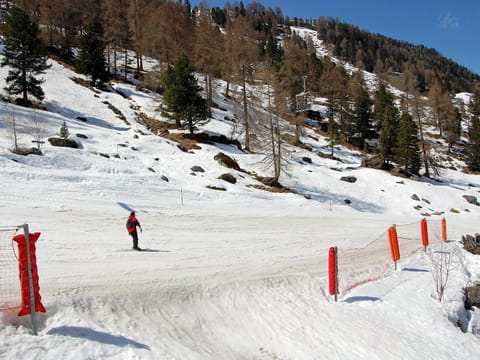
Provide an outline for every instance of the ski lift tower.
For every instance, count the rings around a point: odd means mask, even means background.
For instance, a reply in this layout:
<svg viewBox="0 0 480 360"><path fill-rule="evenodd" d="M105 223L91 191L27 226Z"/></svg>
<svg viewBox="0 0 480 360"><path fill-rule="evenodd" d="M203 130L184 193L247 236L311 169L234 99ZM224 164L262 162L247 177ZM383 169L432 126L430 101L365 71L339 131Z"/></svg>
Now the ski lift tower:
<svg viewBox="0 0 480 360"><path fill-rule="evenodd" d="M302 77L303 81L304 93L306 93L306 81L308 77L307 75L303 75Z"/></svg>
<svg viewBox="0 0 480 360"><path fill-rule="evenodd" d="M303 92L296 94L296 100L297 108L293 109L294 113L298 113L307 111L311 109L311 95L307 92L306 85L307 75L303 75L302 77L303 81Z"/></svg>

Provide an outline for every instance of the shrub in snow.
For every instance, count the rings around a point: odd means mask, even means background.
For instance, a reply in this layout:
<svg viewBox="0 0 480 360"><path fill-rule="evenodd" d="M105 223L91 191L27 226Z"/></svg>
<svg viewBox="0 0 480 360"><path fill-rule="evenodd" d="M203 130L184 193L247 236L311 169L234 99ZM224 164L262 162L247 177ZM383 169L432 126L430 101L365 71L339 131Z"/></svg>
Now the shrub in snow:
<svg viewBox="0 0 480 360"><path fill-rule="evenodd" d="M445 243L442 243L441 248L435 251L429 252L428 255L430 262L431 268L431 272L434 282L436 295L438 300L442 302L448 284L449 278L453 269L458 265L458 261L455 261L456 257L456 249L458 248L453 247L449 249Z"/></svg>

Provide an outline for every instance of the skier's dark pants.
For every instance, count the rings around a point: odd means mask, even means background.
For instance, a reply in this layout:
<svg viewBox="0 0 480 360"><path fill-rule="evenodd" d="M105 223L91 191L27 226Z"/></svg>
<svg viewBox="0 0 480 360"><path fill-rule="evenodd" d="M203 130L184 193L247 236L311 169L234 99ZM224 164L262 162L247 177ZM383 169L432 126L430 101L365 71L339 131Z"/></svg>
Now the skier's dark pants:
<svg viewBox="0 0 480 360"><path fill-rule="evenodd" d="M136 230L133 230L135 231L128 233L132 236L133 242L133 248L136 249L138 248L138 235Z"/></svg>

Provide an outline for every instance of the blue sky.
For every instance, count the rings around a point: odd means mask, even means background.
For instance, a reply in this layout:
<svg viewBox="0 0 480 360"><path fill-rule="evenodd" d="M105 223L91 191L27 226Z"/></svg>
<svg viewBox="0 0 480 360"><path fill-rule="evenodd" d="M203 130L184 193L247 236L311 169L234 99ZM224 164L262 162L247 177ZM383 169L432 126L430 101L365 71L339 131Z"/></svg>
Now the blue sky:
<svg viewBox="0 0 480 360"><path fill-rule="evenodd" d="M281 8L284 16L314 19L323 16L329 16L336 17L341 21L350 23L370 32L377 33L414 44L436 49L443 55L475 72L480 74L480 0L405 0L399 1L377 0L257 0L266 7ZM218 0L207 0L209 7L223 7L226 1ZM189 0L193 6L198 5L200 1ZM243 4L247 5L251 1L245 0Z"/></svg>

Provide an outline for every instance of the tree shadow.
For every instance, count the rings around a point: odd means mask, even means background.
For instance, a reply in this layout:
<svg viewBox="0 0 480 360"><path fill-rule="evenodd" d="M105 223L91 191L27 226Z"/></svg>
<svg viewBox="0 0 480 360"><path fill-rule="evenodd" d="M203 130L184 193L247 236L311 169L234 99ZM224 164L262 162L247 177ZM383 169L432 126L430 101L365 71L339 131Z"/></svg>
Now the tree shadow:
<svg viewBox="0 0 480 360"><path fill-rule="evenodd" d="M85 122L87 126L91 125L92 126L110 129L117 131L125 131L129 130L129 126L115 126L111 123L103 119L92 116L86 116L85 114L64 106L60 103L56 101L49 101L45 103L48 110L69 119L75 119L80 121L80 118L83 118L82 123Z"/></svg>
<svg viewBox="0 0 480 360"><path fill-rule="evenodd" d="M79 338L98 342L100 343L122 347L130 346L141 349L145 349L150 350L149 346L135 341L127 338L123 336L118 336L114 335L104 332L91 329L86 327L66 326L62 326L51 329L48 332L49 335L58 335L67 336L75 338Z"/></svg>
<svg viewBox="0 0 480 360"><path fill-rule="evenodd" d="M128 212L132 212L136 210L132 208L129 205L122 202L117 202L118 205L122 208L128 211Z"/></svg>
<svg viewBox="0 0 480 360"><path fill-rule="evenodd" d="M403 268L402 271L415 272L429 272L428 270L415 268Z"/></svg>
<svg viewBox="0 0 480 360"><path fill-rule="evenodd" d="M344 302L348 303L363 302L367 301L371 302L380 301L381 299L377 297L367 296L352 296L354 297L350 297L344 300Z"/></svg>

